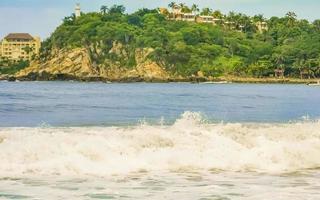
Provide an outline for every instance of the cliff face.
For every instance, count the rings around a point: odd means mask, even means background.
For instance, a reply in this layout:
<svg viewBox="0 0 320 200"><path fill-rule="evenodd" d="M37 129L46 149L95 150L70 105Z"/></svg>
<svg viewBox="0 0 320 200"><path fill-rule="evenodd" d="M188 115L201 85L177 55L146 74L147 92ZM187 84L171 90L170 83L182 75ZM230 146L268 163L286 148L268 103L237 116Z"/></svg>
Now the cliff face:
<svg viewBox="0 0 320 200"><path fill-rule="evenodd" d="M77 49L67 50L59 50L53 51L52 55L44 62L36 61L31 62L29 67L23 70L19 71L16 75L19 77L27 76L32 73L37 73L41 74L46 73L54 75L59 74L64 74L81 77L90 76L97 74L97 73L92 67L91 60L86 49L78 48Z"/></svg>
<svg viewBox="0 0 320 200"><path fill-rule="evenodd" d="M98 48L78 48L66 50L67 49L52 50L50 56L43 61L37 61L31 62L30 67L20 71L16 75L17 79L28 80L43 80L66 79L80 79L85 80L96 79L116 81L126 80L139 81L166 80L170 78L170 74L162 67L148 58L148 57L154 50L150 48L142 49L134 49L134 55L129 55L129 51L120 43L114 42L112 47L107 53ZM123 66L121 61L125 61L131 58L134 62L133 67ZM104 58L101 62L101 56L106 54L115 56L119 59ZM100 59L100 63L96 64L98 59Z"/></svg>

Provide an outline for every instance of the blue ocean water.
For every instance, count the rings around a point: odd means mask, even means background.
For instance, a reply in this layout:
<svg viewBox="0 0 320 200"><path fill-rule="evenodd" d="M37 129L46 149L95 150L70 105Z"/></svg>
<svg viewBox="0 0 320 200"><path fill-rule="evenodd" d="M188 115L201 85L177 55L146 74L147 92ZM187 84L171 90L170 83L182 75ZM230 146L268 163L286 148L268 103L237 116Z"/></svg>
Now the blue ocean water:
<svg viewBox="0 0 320 200"><path fill-rule="evenodd" d="M316 119L320 118L320 87L312 87L304 85L252 84L197 84L181 83L159 84L134 83L128 84L83 83L74 82L0 82L0 127L33 127L46 125L55 126L110 126L133 125L143 121L150 123L157 123L161 120L168 124L172 123L183 113L187 111L202 113L207 120L217 122L221 121L228 122L283 122L296 121L305 118Z"/></svg>
<svg viewBox="0 0 320 200"><path fill-rule="evenodd" d="M245 200L268 199L298 200L303 199L320 200L320 119L320 88L303 85L224 84L191 84L187 83L149 84L144 83L118 84L68 82L0 82L0 199L44 199L48 200L65 199L139 199L144 200L155 199L182 199L186 200L225 199ZM231 123L216 123L222 121Z"/></svg>

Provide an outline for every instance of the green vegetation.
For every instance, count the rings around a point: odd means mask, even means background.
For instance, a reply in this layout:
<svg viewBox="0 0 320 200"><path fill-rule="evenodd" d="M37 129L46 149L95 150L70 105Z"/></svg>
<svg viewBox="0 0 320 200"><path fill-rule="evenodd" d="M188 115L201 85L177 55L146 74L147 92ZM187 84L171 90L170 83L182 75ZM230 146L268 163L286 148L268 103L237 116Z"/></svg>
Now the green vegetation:
<svg viewBox="0 0 320 200"><path fill-rule="evenodd" d="M23 60L16 62L11 62L7 60L4 60L0 61L0 74L13 75L17 72L29 66L29 61L23 61Z"/></svg>
<svg viewBox="0 0 320 200"><path fill-rule="evenodd" d="M283 70L286 77L320 77L320 19L311 23L306 20L299 20L293 11L282 17L273 17L267 20L261 15L252 17L239 13L230 12L227 16L218 11L214 11L209 8L201 9L196 5L189 7L184 4L180 4L183 11L197 13L201 11L201 15L211 15L217 18L230 22L229 25L216 25L168 20L156 10L143 9L131 14L125 14L125 7L116 5L110 8L102 6L100 12L87 13L76 19L74 15L65 18L61 26L57 28L50 38L43 43L41 53L41 59L46 59L52 49L85 47L90 51L95 62L102 65L106 59L118 61L125 67L129 68L135 65L134 55L136 48L153 48L154 52L150 56L150 58L174 74L186 76L196 75L200 70L204 75L217 77L223 75L250 77L268 77L273 76L275 70ZM124 45L130 58L124 61L115 54L109 52L115 40ZM257 30L256 23L266 21L268 25L268 31L261 32ZM176 5L171 2L170 7Z"/></svg>

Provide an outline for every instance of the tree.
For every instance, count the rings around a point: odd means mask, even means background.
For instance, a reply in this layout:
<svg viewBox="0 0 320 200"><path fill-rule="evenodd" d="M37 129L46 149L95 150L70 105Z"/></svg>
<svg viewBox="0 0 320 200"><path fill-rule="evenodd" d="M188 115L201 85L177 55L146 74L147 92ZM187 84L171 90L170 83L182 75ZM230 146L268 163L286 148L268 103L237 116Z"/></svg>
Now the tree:
<svg viewBox="0 0 320 200"><path fill-rule="evenodd" d="M195 14L199 12L200 10L198 5L194 4L193 4L191 8L191 11Z"/></svg>
<svg viewBox="0 0 320 200"><path fill-rule="evenodd" d="M76 18L74 13L70 16L65 17L64 16L63 23L67 25L71 25L75 22Z"/></svg>
<svg viewBox="0 0 320 200"><path fill-rule="evenodd" d="M309 69L307 73L306 71L306 61L303 59L297 58L293 64L293 67L299 70L300 75L300 79L303 79L304 72L305 74L306 72L309 77Z"/></svg>
<svg viewBox="0 0 320 200"><path fill-rule="evenodd" d="M217 10L215 10L212 14L213 17L217 19L223 19L223 13L222 15L221 11Z"/></svg>
<svg viewBox="0 0 320 200"><path fill-rule="evenodd" d="M184 4L183 5L183 6L179 8L181 8L181 12L186 13L191 13L192 11L189 7ZM180 7L182 5L181 3Z"/></svg>
<svg viewBox="0 0 320 200"><path fill-rule="evenodd" d="M28 55L35 50L35 48L31 46L27 46L22 49L26 52L27 56Z"/></svg>
<svg viewBox="0 0 320 200"><path fill-rule="evenodd" d="M129 15L128 18L128 23L136 26L142 26L141 18L137 15Z"/></svg>
<svg viewBox="0 0 320 200"><path fill-rule="evenodd" d="M201 15L207 16L212 15L212 9L208 8L203 8L200 14Z"/></svg>
<svg viewBox="0 0 320 200"><path fill-rule="evenodd" d="M181 9L187 6L186 5L185 3L179 3L179 5L178 5L180 8Z"/></svg>
<svg viewBox="0 0 320 200"><path fill-rule="evenodd" d="M314 27L316 31L320 32L320 20L315 20L313 23L313 27Z"/></svg>
<svg viewBox="0 0 320 200"><path fill-rule="evenodd" d="M277 69L284 69L285 57L282 53L277 53L273 55L273 60L275 65Z"/></svg>
<svg viewBox="0 0 320 200"><path fill-rule="evenodd" d="M123 5L113 5L109 10L109 14L124 14L124 13L126 9Z"/></svg>
<svg viewBox="0 0 320 200"><path fill-rule="evenodd" d="M261 14L257 14L259 15L254 15L252 18L253 22L257 23L258 22L262 22L266 21L265 17Z"/></svg>
<svg viewBox="0 0 320 200"><path fill-rule="evenodd" d="M101 5L100 12L104 15L107 13L108 9L108 7L104 5L102 7Z"/></svg>
<svg viewBox="0 0 320 200"><path fill-rule="evenodd" d="M124 14L125 10L123 6L114 5L102 15L98 12L85 13L80 17L76 19L72 16L66 17L64 21L42 45L40 56L42 62L48 60L53 51L71 48L87 48L90 53L93 62L97 63L97 67L105 66L107 62L118 66L131 68L137 65L135 58L138 49L154 49L147 58L157 63L171 73L176 75L189 76L200 71L207 75L217 76L221 75L268 76L276 69L282 72L285 68L286 76L297 77L301 75L306 75L307 70L310 76L320 76L320 20L316 20L312 24L306 20L298 20L293 13L283 17L272 17L266 20L261 14L251 17L244 14L231 12L226 17L219 11L213 11L209 8L202 9L201 14L225 20L225 26L215 26L204 23L191 23L172 20L168 21L164 15L159 14L157 10L141 9L133 14ZM261 34L255 32L255 24L260 21L268 22L268 30ZM196 4L189 8L184 3L181 9L186 13L189 9L197 13ZM172 2L168 7L181 8L176 3ZM241 29L244 33L239 33ZM231 30L226 27L230 26Z"/></svg>
<svg viewBox="0 0 320 200"><path fill-rule="evenodd" d="M172 2L168 4L168 7L172 9L172 10L176 8L177 6L178 5L174 2Z"/></svg>
<svg viewBox="0 0 320 200"><path fill-rule="evenodd" d="M238 26L237 28L244 32L248 33L249 32L255 32L255 26L252 22L251 18L249 16L242 14L241 14L238 21Z"/></svg>
<svg viewBox="0 0 320 200"><path fill-rule="evenodd" d="M286 15L287 21L287 25L291 26L290 27L294 26L295 23L297 19L297 15L293 12L288 12Z"/></svg>

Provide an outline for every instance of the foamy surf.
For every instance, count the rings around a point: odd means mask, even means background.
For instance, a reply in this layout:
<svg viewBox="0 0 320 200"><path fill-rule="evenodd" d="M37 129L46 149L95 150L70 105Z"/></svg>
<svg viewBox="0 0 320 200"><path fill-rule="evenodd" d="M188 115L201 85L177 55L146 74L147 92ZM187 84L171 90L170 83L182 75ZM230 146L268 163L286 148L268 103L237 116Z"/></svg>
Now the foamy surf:
<svg viewBox="0 0 320 200"><path fill-rule="evenodd" d="M278 124L256 124L224 123L212 124L208 123L197 113L186 112L171 126L157 126L145 124L127 128L119 127L90 127L68 128L0 128L0 177L24 176L35 175L40 176L55 175L72 176L79 175L104 177L104 176L124 174L141 171L150 172L156 171L181 172L200 170L217 170L238 172L239 171L245 172L249 171L271 173L285 173L308 169L320 168L320 123L308 121L296 123Z"/></svg>

